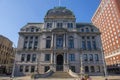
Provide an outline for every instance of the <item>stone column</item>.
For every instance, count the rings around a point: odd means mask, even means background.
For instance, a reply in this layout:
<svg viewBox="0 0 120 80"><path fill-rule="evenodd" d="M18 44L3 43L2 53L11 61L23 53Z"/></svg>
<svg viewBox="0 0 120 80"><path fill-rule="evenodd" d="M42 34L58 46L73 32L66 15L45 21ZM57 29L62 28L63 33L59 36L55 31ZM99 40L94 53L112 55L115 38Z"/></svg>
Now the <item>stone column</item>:
<svg viewBox="0 0 120 80"><path fill-rule="evenodd" d="M53 62L53 53L51 53L51 65Z"/></svg>
<svg viewBox="0 0 120 80"><path fill-rule="evenodd" d="M51 45L52 50L53 48L54 38L54 34L52 33Z"/></svg>
<svg viewBox="0 0 120 80"><path fill-rule="evenodd" d="M66 53L64 53L64 64L66 64Z"/></svg>
<svg viewBox="0 0 120 80"><path fill-rule="evenodd" d="M64 39L63 44L63 48L65 48L65 33L64 35Z"/></svg>
<svg viewBox="0 0 120 80"><path fill-rule="evenodd" d="M54 34L54 40L53 45L55 49L56 47L56 34Z"/></svg>
<svg viewBox="0 0 120 80"><path fill-rule="evenodd" d="M56 64L56 53L54 53L54 64Z"/></svg>

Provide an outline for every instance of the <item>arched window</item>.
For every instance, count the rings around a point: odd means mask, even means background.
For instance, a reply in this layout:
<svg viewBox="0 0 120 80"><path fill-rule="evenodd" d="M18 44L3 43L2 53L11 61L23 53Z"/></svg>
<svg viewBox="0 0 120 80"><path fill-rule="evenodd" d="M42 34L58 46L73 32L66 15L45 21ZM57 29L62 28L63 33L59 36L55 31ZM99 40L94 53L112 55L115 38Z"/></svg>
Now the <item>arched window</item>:
<svg viewBox="0 0 120 80"><path fill-rule="evenodd" d="M56 42L56 48L63 48L63 35L59 35L58 37L57 35Z"/></svg>
<svg viewBox="0 0 120 80"><path fill-rule="evenodd" d="M74 48L74 40L73 36L69 36L68 47L70 48Z"/></svg>
<svg viewBox="0 0 120 80"><path fill-rule="evenodd" d="M46 48L50 48L51 46L51 37L49 35L46 39Z"/></svg>

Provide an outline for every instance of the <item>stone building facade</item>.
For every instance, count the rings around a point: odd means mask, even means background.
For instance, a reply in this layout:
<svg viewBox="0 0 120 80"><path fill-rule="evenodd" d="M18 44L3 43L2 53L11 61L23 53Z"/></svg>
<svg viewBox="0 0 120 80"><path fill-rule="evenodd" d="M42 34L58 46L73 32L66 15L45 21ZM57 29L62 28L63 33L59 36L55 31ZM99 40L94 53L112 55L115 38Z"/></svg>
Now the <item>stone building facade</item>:
<svg viewBox="0 0 120 80"><path fill-rule="evenodd" d="M11 41L7 38L1 35L0 36L0 74L11 74L12 72L13 65L14 59L14 50L12 46L13 42L12 44L12 41Z"/></svg>
<svg viewBox="0 0 120 80"><path fill-rule="evenodd" d="M92 21L94 25L98 28L99 28L99 29L102 34L101 33L101 38L103 46L104 53L105 57L106 65L107 63L107 68L109 73L120 73L120 0L101 0L101 2L98 8L92 18Z"/></svg>
<svg viewBox="0 0 120 80"><path fill-rule="evenodd" d="M51 70L55 72L60 71L67 72L70 70L71 70L76 73L81 73L79 72L85 73L91 75L103 75L103 61L104 61L101 49L101 44L100 33L98 29L91 23L76 23L76 19L72 11L69 10L64 7L55 7L55 8L48 10L48 11L45 16L44 21L44 23L29 23L23 27L21 29L19 33L19 38L17 51L16 60L15 71L16 75L28 75L36 73L44 74L45 73L49 70Z"/></svg>

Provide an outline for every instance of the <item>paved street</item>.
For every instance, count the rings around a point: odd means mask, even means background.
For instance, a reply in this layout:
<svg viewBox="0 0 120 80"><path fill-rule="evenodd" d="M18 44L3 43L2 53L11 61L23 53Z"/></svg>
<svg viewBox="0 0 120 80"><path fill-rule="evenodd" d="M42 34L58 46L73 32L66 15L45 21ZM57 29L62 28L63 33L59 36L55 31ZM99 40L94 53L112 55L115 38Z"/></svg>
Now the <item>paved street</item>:
<svg viewBox="0 0 120 80"><path fill-rule="evenodd" d="M35 79L31 79L30 76L25 76L27 77L15 77L14 79L10 79L10 77L0 77L0 80L78 80L80 79L72 78L61 78L63 79L57 78L45 78ZM105 77L101 76L92 76L92 80L105 80ZM108 79L111 80L120 80L120 76L109 76Z"/></svg>

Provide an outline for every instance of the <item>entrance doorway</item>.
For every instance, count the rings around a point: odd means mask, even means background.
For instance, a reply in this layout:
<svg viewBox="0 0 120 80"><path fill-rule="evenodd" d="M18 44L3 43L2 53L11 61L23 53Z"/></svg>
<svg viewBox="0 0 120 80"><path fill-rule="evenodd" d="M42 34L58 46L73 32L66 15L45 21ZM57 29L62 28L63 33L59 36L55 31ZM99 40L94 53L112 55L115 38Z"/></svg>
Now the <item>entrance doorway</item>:
<svg viewBox="0 0 120 80"><path fill-rule="evenodd" d="M63 55L62 56L61 54L57 55L56 63L57 61L56 70L59 71L63 71Z"/></svg>

